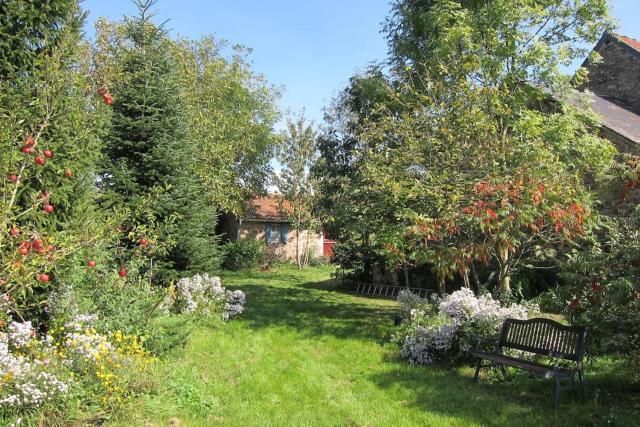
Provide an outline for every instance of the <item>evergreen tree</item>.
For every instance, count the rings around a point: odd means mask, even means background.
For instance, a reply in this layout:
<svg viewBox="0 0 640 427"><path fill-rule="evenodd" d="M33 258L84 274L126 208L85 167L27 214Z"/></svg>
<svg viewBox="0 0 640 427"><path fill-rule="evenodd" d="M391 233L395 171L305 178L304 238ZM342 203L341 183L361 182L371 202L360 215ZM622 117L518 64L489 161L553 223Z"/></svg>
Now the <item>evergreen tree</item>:
<svg viewBox="0 0 640 427"><path fill-rule="evenodd" d="M61 42L62 30L70 25L74 26L73 31L78 30L82 20L78 19L69 20L70 12L77 10L77 0L3 0L0 4L0 79L5 80L21 75L25 75L43 67L41 61L45 56L50 55Z"/></svg>
<svg viewBox="0 0 640 427"><path fill-rule="evenodd" d="M193 169L193 158L190 151L192 145L186 140L184 108L180 95L176 64L170 53L170 41L164 28L151 22L154 0L135 1L140 11L139 17L127 18L122 25L116 24L116 28L122 30L122 36L114 50L115 76L113 86L107 89L114 95L112 129L105 149L106 161L100 183L105 193L105 206L119 206L132 210L153 193L153 207L155 216L147 219L149 227L162 223L170 225L163 239L174 246L167 254L154 261L154 281L161 282L177 278L180 271L189 270L193 265L192 260L199 259L195 264L202 263L206 255L193 253L214 247L215 212L202 205L202 199ZM145 236L129 234L128 244L133 247ZM203 239L212 244L207 247L200 244Z"/></svg>

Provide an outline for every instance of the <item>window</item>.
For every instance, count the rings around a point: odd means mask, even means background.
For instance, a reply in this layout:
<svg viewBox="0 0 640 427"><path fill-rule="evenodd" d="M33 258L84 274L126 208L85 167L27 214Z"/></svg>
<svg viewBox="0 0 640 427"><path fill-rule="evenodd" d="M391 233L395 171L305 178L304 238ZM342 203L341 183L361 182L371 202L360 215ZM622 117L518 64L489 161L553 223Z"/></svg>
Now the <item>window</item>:
<svg viewBox="0 0 640 427"><path fill-rule="evenodd" d="M265 239L268 244L286 244L288 240L288 234L289 228L288 224L284 223L265 223Z"/></svg>

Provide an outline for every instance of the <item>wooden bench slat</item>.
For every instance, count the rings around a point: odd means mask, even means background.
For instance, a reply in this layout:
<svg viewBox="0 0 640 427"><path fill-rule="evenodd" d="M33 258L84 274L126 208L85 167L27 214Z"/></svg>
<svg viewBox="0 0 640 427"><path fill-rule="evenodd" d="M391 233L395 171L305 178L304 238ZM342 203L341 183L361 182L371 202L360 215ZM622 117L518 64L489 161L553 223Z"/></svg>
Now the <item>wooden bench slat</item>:
<svg viewBox="0 0 640 427"><path fill-rule="evenodd" d="M584 328L566 326L552 320L543 318L536 318L527 320L513 319L506 319L503 324L495 352L490 353L481 351L477 348L469 353L477 358L476 370L474 378L478 379L479 372L482 367L481 360L487 360L494 364L502 367L509 366L554 378L556 382L556 389L555 406L558 406L560 389L560 378L571 378L571 384L574 385L574 378L576 374L585 392L583 365L582 360L584 355L586 332ZM564 359L575 362L575 367L569 368L540 363L503 354L503 349L512 349L545 356Z"/></svg>

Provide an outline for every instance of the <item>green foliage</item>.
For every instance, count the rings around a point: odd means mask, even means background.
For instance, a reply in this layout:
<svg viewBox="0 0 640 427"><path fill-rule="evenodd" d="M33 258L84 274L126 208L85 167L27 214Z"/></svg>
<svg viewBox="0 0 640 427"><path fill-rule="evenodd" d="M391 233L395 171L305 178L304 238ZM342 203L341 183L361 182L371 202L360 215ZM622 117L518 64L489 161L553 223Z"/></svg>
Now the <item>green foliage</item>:
<svg viewBox="0 0 640 427"><path fill-rule="evenodd" d="M390 220L392 215L387 206L377 203L370 203L370 197L376 191L377 183L367 179L364 173L364 156L369 142L361 137L362 125L371 117L372 121L379 117L378 105L396 106L388 88L387 79L378 67L371 67L365 74L352 77L347 87L341 92L325 115L326 125L316 139L316 147L320 155L312 169L312 174L318 190L315 199L314 208L328 233L339 242L334 248L333 260L341 267L340 274L352 274L368 280L373 264L383 264L384 260L376 251L380 248L370 240L369 235L381 222Z"/></svg>
<svg viewBox="0 0 640 427"><path fill-rule="evenodd" d="M640 357L640 337L637 326L640 319L640 288L637 281L640 276L640 239L640 209L636 208L633 218L619 219L617 223L610 223L604 240L608 243L605 248L597 246L588 251L576 252L566 265L565 270L561 275L567 285L547 293L542 299L567 316L573 324L587 326L589 350L592 355L618 353Z"/></svg>
<svg viewBox="0 0 640 427"><path fill-rule="evenodd" d="M263 189L270 169L269 163L276 140L271 129L277 115L274 103L277 92L249 68L247 49L235 46L230 58L224 57L225 44L208 37L196 41L185 39L171 40L162 29L150 22L149 9L155 2L144 2L140 5L144 19L127 19L120 23L109 23L103 20L98 23L98 48L94 55L103 83L111 88L115 98L113 132L107 151L109 161L106 165L102 184L107 193L106 202L121 206L134 206L139 197L154 187L165 189L156 202L157 222L173 217L173 227L166 232L176 244L166 256L155 261L159 270L155 280L160 283L174 280L183 275L214 271L220 267L221 257L218 240L215 234L216 218L220 211L239 213L249 195Z"/></svg>
<svg viewBox="0 0 640 427"><path fill-rule="evenodd" d="M32 24L37 26L38 18L43 26L39 40L23 41L26 52L21 53L16 45L15 55L6 57L14 74L10 79L0 79L0 140L4 141L0 154L0 164L7 175L0 182L0 209L2 213L0 245L3 284L2 295L12 297L12 310L14 316L44 321L46 317L43 308L50 291L69 278L65 273L71 262L68 256L93 242L84 232L99 216L94 209L96 166L100 154L101 140L108 115L107 109L95 100L88 48L81 38L80 29L84 17L75 3L66 6L64 13L54 5L34 13ZM3 23L22 20L27 5L9 1L0 7L9 7L2 19ZM30 247L26 254L20 254L19 246L34 245L38 241L42 248ZM41 274L47 274L49 281L38 280ZM31 154L23 153L24 149L31 149ZM15 229L14 236L9 234L10 229Z"/></svg>
<svg viewBox="0 0 640 427"><path fill-rule="evenodd" d="M188 154L183 148L186 134L184 124L183 109L176 77L176 66L168 50L169 43L164 28L151 23L153 1L137 2L140 12L138 17L128 18L121 24L116 24L112 35L106 27L98 37L98 47L95 57L103 62L98 63L98 71L103 81L113 80L108 90L114 97L112 122L104 150L105 160L99 182L104 193L103 206L133 209L149 194L154 194L152 223L174 224L167 231L167 238L188 244L189 236L186 226L179 223L189 211L193 195L183 190L189 186ZM171 251L156 260L157 271L154 280L162 283L177 276L177 258Z"/></svg>
<svg viewBox="0 0 640 427"><path fill-rule="evenodd" d="M230 242L224 245L224 257L222 267L227 270L236 270L261 267L267 255L266 252L265 242L247 238L234 242Z"/></svg>
<svg viewBox="0 0 640 427"><path fill-rule="evenodd" d="M279 148L278 159L281 165L281 169L276 179L277 186L283 196L280 208L287 216L294 234L296 248L295 255L298 268L308 265L309 259L309 240L302 241L302 234L303 230L320 231L320 224L313 211L315 183L310 172L312 166L316 161L315 138L315 132L313 128L313 123L306 123L303 113L295 119L288 117L286 130L282 135L282 143Z"/></svg>
<svg viewBox="0 0 640 427"><path fill-rule="evenodd" d="M355 241L350 247L371 249L384 259L388 268L398 270L430 264L438 280L438 291L444 292L445 282L459 276L468 287L473 279L478 289L492 284L498 293L510 293L511 276L524 268L548 267L549 258L561 259L570 246L591 239L599 218L594 213L594 197L585 183L591 178L602 179L612 164L615 151L609 143L593 134L594 118L563 106L544 107L550 91L569 90L570 77L562 75L559 68L583 54L582 43L592 43L610 23L605 1L593 0L578 4L570 1L541 2L533 0L511 1L471 2L443 1L397 1L386 27L390 42L392 71L387 79L370 76L365 81L377 83L377 90L367 90L341 100L338 123L349 125L335 128L321 143L325 163L318 168L332 215L340 219L342 239ZM348 164L352 172L342 181L327 171L332 154L344 153L348 153ZM480 264L489 264L496 273L480 278L475 272ZM484 185L493 189L487 193L478 189ZM362 88L355 79L351 88Z"/></svg>
<svg viewBox="0 0 640 427"><path fill-rule="evenodd" d="M228 45L208 35L199 40L179 39L170 43L169 52L176 62L177 76L185 121L187 125L187 149L191 158L190 171L196 179L193 195L204 200L208 204L221 211L239 213L245 200L255 193L264 190L271 169L269 165L277 141L271 129L278 117L275 103L279 92L266 82L263 76L256 73L250 69L249 50L240 46L232 46L230 57L224 56Z"/></svg>
<svg viewBox="0 0 640 427"><path fill-rule="evenodd" d="M42 59L51 55L64 36L61 28L72 26L71 32L79 32L83 20L69 21L70 11L77 11L77 0L7 0L0 3L0 80L8 80L23 75L25 71L40 71L44 65Z"/></svg>

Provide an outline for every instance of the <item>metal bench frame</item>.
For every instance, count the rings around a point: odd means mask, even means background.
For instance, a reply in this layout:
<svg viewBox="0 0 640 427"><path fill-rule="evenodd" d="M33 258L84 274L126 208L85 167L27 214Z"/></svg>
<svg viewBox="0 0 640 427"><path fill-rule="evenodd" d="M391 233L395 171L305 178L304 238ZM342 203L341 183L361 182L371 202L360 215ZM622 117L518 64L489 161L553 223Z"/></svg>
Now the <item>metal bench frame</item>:
<svg viewBox="0 0 640 427"><path fill-rule="evenodd" d="M535 318L527 320L512 319L508 318L504 322L494 350L490 352L482 351L480 347L482 340L478 341L475 348L468 353L477 358L474 380L478 381L479 373L482 368L496 366L506 375L505 365L543 375L546 378L554 378L556 385L554 407L558 407L561 390L574 388L576 375L580 383L583 397L586 395L583 360L585 350L586 332L585 328L566 326L547 318ZM549 357L554 360L552 364L543 364L524 359L503 354L503 349L513 349ZM562 367L558 364L563 360L572 362L573 367ZM568 386L562 384L562 380L570 382ZM483 364L482 360L489 360L488 364Z"/></svg>

